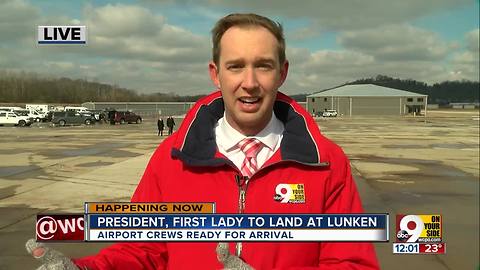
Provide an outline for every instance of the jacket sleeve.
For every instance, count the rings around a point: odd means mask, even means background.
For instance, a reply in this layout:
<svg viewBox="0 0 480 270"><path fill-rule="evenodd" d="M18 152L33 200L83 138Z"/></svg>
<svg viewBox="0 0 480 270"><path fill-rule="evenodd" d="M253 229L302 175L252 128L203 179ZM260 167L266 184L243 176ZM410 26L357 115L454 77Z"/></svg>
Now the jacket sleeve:
<svg viewBox="0 0 480 270"><path fill-rule="evenodd" d="M325 197L326 198L325 207L325 213L363 213L362 203L352 176L350 162L340 148L336 145L335 155L331 164L331 178L327 185ZM320 250L319 265L323 270L344 269L379 269L379 267L373 244L366 242L322 242Z"/></svg>
<svg viewBox="0 0 480 270"><path fill-rule="evenodd" d="M102 270L119 269L138 270L142 269L149 270L166 269L166 265L168 257L167 251L165 243L142 242L128 243L125 242L112 245L101 250L98 254L91 256L75 259L73 259L74 263L81 269ZM136 190L132 198L132 202L157 202L161 201L161 193L158 184L159 179L157 166L161 163L157 159L160 157L158 149L152 157Z"/></svg>

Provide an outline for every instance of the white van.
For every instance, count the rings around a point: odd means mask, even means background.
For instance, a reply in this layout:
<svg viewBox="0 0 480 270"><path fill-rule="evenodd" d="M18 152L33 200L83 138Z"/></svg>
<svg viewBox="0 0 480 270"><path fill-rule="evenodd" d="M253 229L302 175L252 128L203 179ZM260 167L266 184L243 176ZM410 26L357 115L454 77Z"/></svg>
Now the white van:
<svg viewBox="0 0 480 270"><path fill-rule="evenodd" d="M26 104L25 107L27 109L32 109L38 112L38 113L42 113L46 114L47 113L50 111L52 106L50 106L47 104Z"/></svg>
<svg viewBox="0 0 480 270"><path fill-rule="evenodd" d="M13 112L14 112L18 115L23 116L27 116L33 119L37 122L44 121L46 118L46 114L42 113L40 113L37 111L33 109L14 109Z"/></svg>
<svg viewBox="0 0 480 270"><path fill-rule="evenodd" d="M2 110L0 110L0 125L10 125L27 126L31 125L32 121L32 119L27 116L20 116L13 112L6 111Z"/></svg>

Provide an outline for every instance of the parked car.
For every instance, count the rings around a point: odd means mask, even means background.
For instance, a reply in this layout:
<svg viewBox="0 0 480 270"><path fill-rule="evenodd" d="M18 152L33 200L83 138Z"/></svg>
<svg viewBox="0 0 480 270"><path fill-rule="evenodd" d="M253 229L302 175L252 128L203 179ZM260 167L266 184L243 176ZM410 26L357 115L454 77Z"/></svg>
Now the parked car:
<svg viewBox="0 0 480 270"><path fill-rule="evenodd" d="M27 126L31 125L33 121L33 119L27 116L20 116L13 112L4 111L0 111L0 125L10 125Z"/></svg>
<svg viewBox="0 0 480 270"><path fill-rule="evenodd" d="M135 123L139 124L142 122L142 118L134 113L129 111L110 111L109 114L109 119L111 124L115 124L118 123L122 124L129 123Z"/></svg>
<svg viewBox="0 0 480 270"><path fill-rule="evenodd" d="M338 114L336 110L325 110L322 114L323 117L337 117Z"/></svg>
<svg viewBox="0 0 480 270"><path fill-rule="evenodd" d="M89 117L90 118L95 119L94 113L90 111L79 111L75 112L78 113L85 117Z"/></svg>
<svg viewBox="0 0 480 270"><path fill-rule="evenodd" d="M35 122L39 122L42 121L42 122L46 119L46 115L38 112L32 109L16 109L12 111L14 112L20 116L26 116L30 118L34 119Z"/></svg>
<svg viewBox="0 0 480 270"><path fill-rule="evenodd" d="M72 111L65 111L63 112L55 112L52 114L52 118L51 122L56 125L63 126L67 125L80 124L84 124L89 125L95 122L95 120L93 117L84 115L80 113Z"/></svg>
<svg viewBox="0 0 480 270"><path fill-rule="evenodd" d="M103 110L90 110L91 115L92 114L96 121L105 121L106 116L107 112Z"/></svg>

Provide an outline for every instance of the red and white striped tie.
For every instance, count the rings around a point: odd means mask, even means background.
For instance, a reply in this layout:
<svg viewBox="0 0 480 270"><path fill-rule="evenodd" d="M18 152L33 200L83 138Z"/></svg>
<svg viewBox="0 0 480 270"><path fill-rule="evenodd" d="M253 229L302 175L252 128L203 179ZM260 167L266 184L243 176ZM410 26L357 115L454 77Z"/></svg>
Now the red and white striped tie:
<svg viewBox="0 0 480 270"><path fill-rule="evenodd" d="M241 166L241 173L245 176L251 177L258 169L257 161L256 159L257 155L263 147L263 143L258 140L254 138L246 138L238 143L241 151L245 154L245 158Z"/></svg>

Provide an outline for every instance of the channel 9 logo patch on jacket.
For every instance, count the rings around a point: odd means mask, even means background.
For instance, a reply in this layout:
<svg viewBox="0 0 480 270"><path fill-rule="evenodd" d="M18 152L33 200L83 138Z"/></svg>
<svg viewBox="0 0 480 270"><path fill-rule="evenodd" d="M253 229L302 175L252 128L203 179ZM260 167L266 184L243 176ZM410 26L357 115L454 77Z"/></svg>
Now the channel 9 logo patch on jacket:
<svg viewBox="0 0 480 270"><path fill-rule="evenodd" d="M51 214L49 215L37 215L36 230L36 238L38 242L57 241L84 241L84 227L85 223L83 214L73 214L63 215Z"/></svg>
<svg viewBox="0 0 480 270"><path fill-rule="evenodd" d="M281 203L295 203L293 204L301 203L305 203L305 195L304 184L278 184L275 189L275 193L274 200Z"/></svg>
<svg viewBox="0 0 480 270"><path fill-rule="evenodd" d="M445 243L442 243L442 235L443 231L442 224L442 215L407 215L401 214L396 216L396 231L394 247L394 253L419 254L441 254L445 253Z"/></svg>
<svg viewBox="0 0 480 270"><path fill-rule="evenodd" d="M86 26L38 26L38 31L37 40L38 44L46 45L47 44L65 45L78 44L86 44L87 42Z"/></svg>

